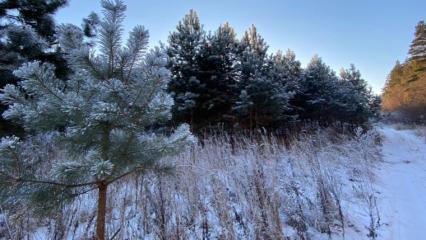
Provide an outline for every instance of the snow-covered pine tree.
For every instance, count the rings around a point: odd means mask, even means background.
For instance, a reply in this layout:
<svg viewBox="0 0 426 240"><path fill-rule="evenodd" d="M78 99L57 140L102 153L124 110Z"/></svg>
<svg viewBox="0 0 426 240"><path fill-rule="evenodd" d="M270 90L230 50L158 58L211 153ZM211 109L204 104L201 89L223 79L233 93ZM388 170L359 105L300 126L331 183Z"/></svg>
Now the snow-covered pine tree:
<svg viewBox="0 0 426 240"><path fill-rule="evenodd" d="M254 78L255 75L263 70L267 56L268 45L263 38L257 31L256 25L252 25L244 34L240 42L239 47L239 57L241 73L240 81L245 82L249 81Z"/></svg>
<svg viewBox="0 0 426 240"><path fill-rule="evenodd" d="M95 239L105 240L105 221L108 186L118 180L133 174L141 174L147 171L160 171L169 169L168 165L160 164L158 160L165 156L177 153L190 143L195 141L189 130L189 125L181 125L170 135L158 132L158 126L171 118L170 110L173 104L173 100L166 91L170 73L167 69L167 56L158 47L146 54L149 33L141 26L137 26L132 30L126 45L121 46L122 24L126 7L121 0L112 1L104 0L102 4L104 16L100 24L99 33L99 47L85 43L83 30L73 25L61 25L59 31L59 43L64 50L72 73L66 81L59 81L54 74L54 67L49 63L30 62L23 65L15 74L23 79L18 86L8 85L3 89L0 98L10 107L2 116L20 122L29 133L47 133L56 132L52 141L61 149L64 157L51 161L44 159L35 159L26 153L24 142L15 137L3 138L0 144L0 169L1 197L5 193L20 192L19 197L43 203L34 206L42 206L46 210L50 210L82 192L94 189L98 190L98 202L96 233Z"/></svg>
<svg viewBox="0 0 426 240"><path fill-rule="evenodd" d="M301 115L304 119L316 120L324 122L335 121L335 114L336 108L339 104L339 99L336 94L339 87L338 79L334 71L322 61L321 57L314 56L304 71L302 79L299 93L296 97L300 103Z"/></svg>
<svg viewBox="0 0 426 240"><path fill-rule="evenodd" d="M175 31L170 34L168 41L169 45L167 49L167 53L169 57L169 69L172 75L169 84L169 90L173 97L175 102L173 109L173 117L176 122L192 122L193 118L194 110L197 104L197 100L199 93L204 91L205 86L200 83L199 76L199 60L200 50L205 40L205 32L200 22L197 13L193 10L191 10L178 24Z"/></svg>
<svg viewBox="0 0 426 240"><path fill-rule="evenodd" d="M259 116L258 111L262 108L261 104L265 99L257 95L264 91L268 88L265 74L266 68L268 47L264 39L257 31L256 27L253 24L244 34L244 35L240 42L238 52L239 68L240 72L239 81L240 96L233 108L240 119L245 119L249 120L249 128L257 127L258 118Z"/></svg>
<svg viewBox="0 0 426 240"><path fill-rule="evenodd" d="M294 119L296 115L292 110L290 102L298 90L302 70L300 62L297 61L293 52L289 50L285 55L280 51L267 57L267 45L253 25L245 34L240 44L240 64L241 72L239 85L242 91L239 99L235 107L241 117L251 120L250 127L266 126L270 126L277 123L282 123L282 120Z"/></svg>
<svg viewBox="0 0 426 240"><path fill-rule="evenodd" d="M232 105L238 97L237 79L238 75L237 60L237 49L238 43L236 39L236 35L234 30L228 23L224 23L213 34L209 34L200 51L199 68L199 77L201 84L206 86L205 91L200 93L195 118L197 125L202 126L213 125L219 123L224 123L228 127L232 126L231 121L231 111Z"/></svg>
<svg viewBox="0 0 426 240"><path fill-rule="evenodd" d="M415 38L414 39L411 44L409 51L409 55L410 55L409 59L412 60L425 60L426 58L426 25L424 21L420 21L416 26Z"/></svg>
<svg viewBox="0 0 426 240"><path fill-rule="evenodd" d="M349 69L342 69L340 73L340 78L343 82L341 88L346 89L342 97L346 99L346 106L345 110L346 114L345 119L350 122L357 123L361 124L367 122L369 118L373 116L373 111L372 106L374 96L370 88L368 88L367 82L362 78L359 70L352 64L351 64Z"/></svg>
<svg viewBox="0 0 426 240"><path fill-rule="evenodd" d="M297 60L294 51L288 49L285 54L279 50L274 56L273 54L273 59L277 66L280 80L282 84L287 86L287 89L296 92L299 87L299 83L302 72L301 62Z"/></svg>
<svg viewBox="0 0 426 240"><path fill-rule="evenodd" d="M283 120L288 120L292 121L296 120L297 116L296 112L292 103L293 98L299 90L300 81L302 73L301 63L297 60L294 51L289 50L284 54L280 51L270 56L268 60L268 66L267 75L273 90L269 96L271 97L271 105L265 106L266 107L275 105L277 106L276 110L271 109L269 114L273 115L273 121L275 122Z"/></svg>
<svg viewBox="0 0 426 240"><path fill-rule="evenodd" d="M373 95L370 101L371 117L376 121L381 120L382 114L381 116L382 108L382 98L381 96L377 94L373 94Z"/></svg>
<svg viewBox="0 0 426 240"><path fill-rule="evenodd" d="M241 96L240 103L245 104L244 98L249 97L251 104L250 108L254 113L254 118L256 127L271 127L276 126L284 120L289 120L291 115L289 102L295 93L300 75L300 70L298 77L295 69L290 69L294 66L289 66L289 64L294 64L295 59L289 59L280 52L269 56L265 59L265 63L261 71L257 71L255 77L249 80L244 88L245 92Z"/></svg>

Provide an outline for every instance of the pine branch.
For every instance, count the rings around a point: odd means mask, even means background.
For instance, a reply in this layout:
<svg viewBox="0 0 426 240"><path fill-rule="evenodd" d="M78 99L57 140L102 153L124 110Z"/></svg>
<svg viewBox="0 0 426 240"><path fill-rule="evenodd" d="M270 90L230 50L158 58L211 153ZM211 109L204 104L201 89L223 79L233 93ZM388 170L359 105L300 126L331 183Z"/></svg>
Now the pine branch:
<svg viewBox="0 0 426 240"><path fill-rule="evenodd" d="M24 183L28 183L43 184L59 186L66 188L74 188L86 186L93 185L98 183L98 181L94 181L85 183L75 184L70 184L59 182L47 180L30 179L19 177L15 177L8 174L2 171L0 171L0 175L2 175L11 180L6 182Z"/></svg>
<svg viewBox="0 0 426 240"><path fill-rule="evenodd" d="M64 100L59 96L55 93L54 92L54 91L44 84L43 80L42 80L37 76L36 75L34 79L46 90L52 95L56 98L63 102Z"/></svg>

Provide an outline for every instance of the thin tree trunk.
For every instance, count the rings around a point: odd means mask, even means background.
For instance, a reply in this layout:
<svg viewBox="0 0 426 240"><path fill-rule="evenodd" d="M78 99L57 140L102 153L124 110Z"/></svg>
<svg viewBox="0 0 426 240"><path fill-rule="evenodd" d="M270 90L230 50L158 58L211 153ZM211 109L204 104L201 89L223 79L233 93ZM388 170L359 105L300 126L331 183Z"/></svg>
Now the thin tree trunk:
<svg viewBox="0 0 426 240"><path fill-rule="evenodd" d="M107 189L107 184L104 182L100 182L98 185L98 208L97 213L96 234L96 239L99 240L105 240L105 227L106 209Z"/></svg>
<svg viewBox="0 0 426 240"><path fill-rule="evenodd" d="M249 125L250 136L250 140L252 140L253 128L254 128L253 125L253 111L251 108L249 111L249 123L250 127Z"/></svg>

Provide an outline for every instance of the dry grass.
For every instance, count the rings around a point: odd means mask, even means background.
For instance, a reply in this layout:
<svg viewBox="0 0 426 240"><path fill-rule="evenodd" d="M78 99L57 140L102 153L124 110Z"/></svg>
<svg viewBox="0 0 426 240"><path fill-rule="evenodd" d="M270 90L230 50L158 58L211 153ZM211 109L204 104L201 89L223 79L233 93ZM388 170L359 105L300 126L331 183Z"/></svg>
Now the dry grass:
<svg viewBox="0 0 426 240"><path fill-rule="evenodd" d="M358 194L355 187L371 183L374 179L371 169L381 157L376 143L377 135L374 131L362 134L360 129L354 136L340 135L332 131L324 130L311 134L298 136L289 147L284 147L276 138L263 134L258 140L253 141L246 137L241 137L231 145L230 136L220 135L206 139L203 143L180 155L163 161L175 166L175 173L170 176L160 176L152 174L141 176L132 176L110 187L107 235L116 239L286 239L315 239L315 234L344 235L352 217L349 205L357 195L361 198L373 194L371 189L365 188L368 193ZM9 231L10 236L29 236L33 239L52 239L56 238L81 239L91 239L95 223L95 206L96 192L90 192L79 197L55 216L41 221L34 220L26 213L25 208L8 217ZM8 236L5 229L2 234Z"/></svg>

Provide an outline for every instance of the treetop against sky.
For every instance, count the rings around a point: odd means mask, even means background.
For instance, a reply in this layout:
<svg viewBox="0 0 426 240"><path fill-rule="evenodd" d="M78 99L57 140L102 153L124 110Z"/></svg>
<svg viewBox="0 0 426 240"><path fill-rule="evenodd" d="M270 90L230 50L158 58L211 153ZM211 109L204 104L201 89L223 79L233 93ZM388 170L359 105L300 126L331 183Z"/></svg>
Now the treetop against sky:
<svg viewBox="0 0 426 240"><path fill-rule="evenodd" d="M383 87L386 77L396 60L405 60L414 31L414 26L419 20L426 19L426 1L419 0L393 1L371 1L367 0L355 1L317 1L313 0L299 1L267 1L241 0L227 1L223 0L207 1L185 0L186 1L124 0L127 6L126 19L124 23L126 30L137 24L142 24L151 32L150 46L156 45L159 41L166 42L169 32L173 30L178 22L190 9L194 9L198 12L201 22L207 31L214 31L221 23L228 21L235 30L240 38L244 31L254 24L270 46L269 51L274 52L279 49L285 50L289 48L293 50L305 66L314 54L319 54L336 72L342 67L347 68L352 62L358 67L366 80L372 85L374 91L379 93ZM56 18L59 23L72 23L80 25L82 18L87 16L91 11L100 12L100 1L71 0L68 6L57 12Z"/></svg>

